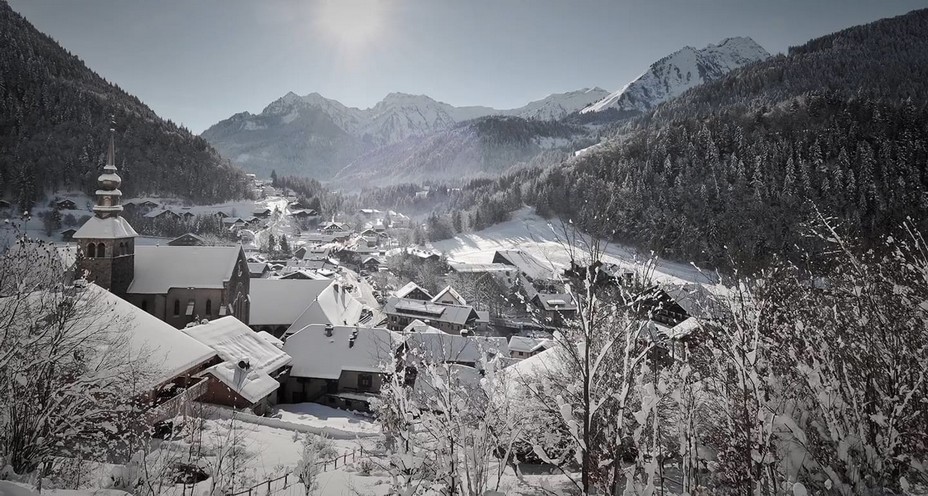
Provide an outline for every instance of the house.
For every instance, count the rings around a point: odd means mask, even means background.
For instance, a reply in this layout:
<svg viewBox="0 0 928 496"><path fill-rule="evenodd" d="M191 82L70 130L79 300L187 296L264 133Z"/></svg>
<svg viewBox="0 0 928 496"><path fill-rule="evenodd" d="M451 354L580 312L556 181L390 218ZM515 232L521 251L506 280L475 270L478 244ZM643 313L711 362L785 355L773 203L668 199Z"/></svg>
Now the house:
<svg viewBox="0 0 928 496"><path fill-rule="evenodd" d="M638 298L635 309L640 318L654 321L671 328L693 317L705 320L715 318L724 312L724 307L718 299L701 284L668 284L653 287L643 293Z"/></svg>
<svg viewBox="0 0 928 496"><path fill-rule="evenodd" d="M558 279L555 271L550 263L546 263L527 253L521 250L516 249L514 250L497 250L492 261L493 264L504 264L517 268L521 274L525 276L528 281L534 284L544 284L548 281L553 281Z"/></svg>
<svg viewBox="0 0 928 496"><path fill-rule="evenodd" d="M224 211L219 210L214 213L215 216L221 219L223 219L229 217L230 217L230 215Z"/></svg>
<svg viewBox="0 0 928 496"><path fill-rule="evenodd" d="M404 214L393 211L389 211L388 216L390 220L390 227L395 229L400 228L408 228L412 227L412 223L410 218Z"/></svg>
<svg viewBox="0 0 928 496"><path fill-rule="evenodd" d="M381 262L375 257L369 256L362 261L360 265L362 270L369 272L378 272L381 266Z"/></svg>
<svg viewBox="0 0 928 496"><path fill-rule="evenodd" d="M252 312L249 326L256 331L266 331L275 336L280 337L297 332L300 328L313 324L356 325L361 318L363 305L359 302L337 283L329 279L322 280L306 279L253 279L251 289L251 304Z"/></svg>
<svg viewBox="0 0 928 496"><path fill-rule="evenodd" d="M495 277L507 286L512 287L518 280L519 270L510 264L496 263L476 264L452 262L448 266L455 272L461 274L475 274L480 275L485 274L489 274Z"/></svg>
<svg viewBox="0 0 928 496"><path fill-rule="evenodd" d="M269 218L273 211L269 208L262 208L258 209L253 210L253 216L256 217L260 218L265 219Z"/></svg>
<svg viewBox="0 0 928 496"><path fill-rule="evenodd" d="M73 200L67 199L63 199L55 202L54 205L57 210L76 210L77 206Z"/></svg>
<svg viewBox="0 0 928 496"><path fill-rule="evenodd" d="M74 235L77 231L76 229L70 228L60 232L61 237L63 241L72 241Z"/></svg>
<svg viewBox="0 0 928 496"><path fill-rule="evenodd" d="M298 209L300 210L291 211L291 216L300 220L307 220L318 217L318 213L312 209Z"/></svg>
<svg viewBox="0 0 928 496"><path fill-rule="evenodd" d="M466 301L455 289L450 286L447 286L437 293L431 300L434 303L450 305L467 305Z"/></svg>
<svg viewBox="0 0 928 496"><path fill-rule="evenodd" d="M547 293L537 292L530 301L541 311L544 322L554 325L560 325L576 316L578 308L575 300L572 295L561 293Z"/></svg>
<svg viewBox="0 0 928 496"><path fill-rule="evenodd" d="M554 341L547 338L539 338L524 336L512 336L509 341L508 346L510 357L514 359L524 359L536 355L541 352L554 346Z"/></svg>
<svg viewBox="0 0 928 496"><path fill-rule="evenodd" d="M222 362L205 369L201 374L209 379L206 393L200 398L200 402L229 406L242 410L247 409L259 415L265 413L269 407L277 403L277 394L281 381L286 381L292 358L273 342L261 336L235 317L227 316L202 324L190 326L184 329L184 333L216 351Z"/></svg>
<svg viewBox="0 0 928 496"><path fill-rule="evenodd" d="M207 242L203 238L195 234L191 233L186 233L168 242L168 246L205 246Z"/></svg>
<svg viewBox="0 0 928 496"><path fill-rule="evenodd" d="M254 278L263 278L267 276L270 272L269 265L265 262L248 262L249 277Z"/></svg>
<svg viewBox="0 0 928 496"><path fill-rule="evenodd" d="M238 217L227 217L222 219L222 224L223 222L224 227L234 230L240 229L246 225L246 221Z"/></svg>
<svg viewBox="0 0 928 496"><path fill-rule="evenodd" d="M163 220L181 220L181 216L175 212L167 209L161 210L153 210L144 215L145 218Z"/></svg>
<svg viewBox="0 0 928 496"><path fill-rule="evenodd" d="M491 337L454 334L445 333L433 328L423 328L419 326L417 332L403 333L403 344L399 351L404 354L404 365L413 367L423 363L439 364L437 363L464 365L482 370L487 362L497 358L510 358L509 346L505 337Z"/></svg>
<svg viewBox="0 0 928 496"><path fill-rule="evenodd" d="M421 320L427 324L447 333L459 333L465 329L472 329L477 325L480 317L473 307L458 305L448 305L413 299L390 297L382 310L387 316L387 328L396 331L401 331L415 320Z"/></svg>
<svg viewBox="0 0 928 496"><path fill-rule="evenodd" d="M185 222L190 222L194 220L196 216L194 213L186 209L179 214L179 215L181 219Z"/></svg>
<svg viewBox="0 0 928 496"><path fill-rule="evenodd" d="M331 221L323 224L320 228L320 232L324 234L335 235L347 233L350 233L351 231L350 227L346 224L341 222Z"/></svg>
<svg viewBox="0 0 928 496"><path fill-rule="evenodd" d="M317 324L304 327L286 339L283 350L294 358L289 378L284 388L283 400L293 403L312 401L348 409L365 411L369 410L369 402L380 392L383 368L392 358L401 344L400 335L386 329Z"/></svg>
<svg viewBox="0 0 928 496"><path fill-rule="evenodd" d="M428 301L432 301L432 295L426 290L413 282L409 282L404 286L393 293L396 298L418 300Z"/></svg>
<svg viewBox="0 0 928 496"><path fill-rule="evenodd" d="M207 381L197 374L220 361L216 352L180 331L113 294L94 284L88 284L82 288L75 288L87 300L78 301L92 301L103 308L93 314L86 314L87 324L75 324L75 329L85 329L89 331L96 326L105 326L108 331L120 333L124 340L124 346L110 353L124 353L128 357L144 360L152 365L141 387L144 392L142 398L148 410L145 417L150 425L182 413L187 405L206 393ZM107 315L102 320L98 315ZM117 321L121 325L112 325Z"/></svg>

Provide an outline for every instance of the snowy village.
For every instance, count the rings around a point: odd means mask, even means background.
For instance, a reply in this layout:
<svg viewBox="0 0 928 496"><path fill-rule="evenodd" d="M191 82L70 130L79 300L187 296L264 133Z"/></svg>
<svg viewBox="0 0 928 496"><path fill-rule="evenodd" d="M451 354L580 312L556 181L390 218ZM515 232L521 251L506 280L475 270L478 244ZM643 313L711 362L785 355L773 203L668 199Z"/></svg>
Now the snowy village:
<svg viewBox="0 0 928 496"><path fill-rule="evenodd" d="M621 52L622 72L577 69L572 78L624 77L616 92L595 87L487 107L459 106L394 90L377 102L349 97L409 82L390 71L366 80L355 60L371 64L403 35L422 41L402 63L409 72L501 19L522 15L509 4L469 6L484 15L478 26L455 2L312 1L282 5L243 2L147 5L99 0L73 3L0 1L0 496L623 495L928 495L928 53L928 11L904 1L771 7L746 3L730 10L737 27L700 18L692 23L723 41L698 49L702 34L653 24L663 5L590 2L584 10L545 0L529 8L540 26L597 25L621 11L636 20L642 45ZM196 31L210 67L247 59L261 74L183 72L189 54L177 44ZM453 71L471 52L485 58L530 56L534 48L478 41L430 72ZM132 77L169 73L190 76L191 97L155 92ZM330 80L298 71L274 58L293 56L328 69ZM273 79L285 85L325 89L351 105L315 93L278 95ZM287 43L292 29L309 31L319 48ZM714 1L675 7L695 17L720 6ZM123 60L143 42L152 66ZM512 29L545 46L541 31L516 24ZM254 114L232 92L266 106ZM677 44L670 52L649 38L661 35ZM619 31L603 24L597 35L613 41ZM459 83L479 99L480 83Z"/></svg>

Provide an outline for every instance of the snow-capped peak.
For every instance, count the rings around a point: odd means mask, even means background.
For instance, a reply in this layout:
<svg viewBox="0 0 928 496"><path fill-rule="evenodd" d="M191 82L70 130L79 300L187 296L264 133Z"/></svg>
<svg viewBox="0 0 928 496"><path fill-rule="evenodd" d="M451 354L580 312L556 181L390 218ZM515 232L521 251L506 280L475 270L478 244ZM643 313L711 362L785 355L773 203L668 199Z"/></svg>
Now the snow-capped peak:
<svg viewBox="0 0 928 496"><path fill-rule="evenodd" d="M564 93L552 94L542 99L531 102L525 106L507 111L506 115L513 115L527 119L544 120L555 120L582 109L600 100L610 93L599 87L586 88Z"/></svg>
<svg viewBox="0 0 928 496"><path fill-rule="evenodd" d="M724 39L717 45L710 45L700 50L687 46L657 61L641 76L617 91L581 111L585 113L590 112L597 112L613 108L626 111L646 111L667 100L675 97L693 87L718 78L733 70L769 57L769 53L749 37L733 37Z"/></svg>

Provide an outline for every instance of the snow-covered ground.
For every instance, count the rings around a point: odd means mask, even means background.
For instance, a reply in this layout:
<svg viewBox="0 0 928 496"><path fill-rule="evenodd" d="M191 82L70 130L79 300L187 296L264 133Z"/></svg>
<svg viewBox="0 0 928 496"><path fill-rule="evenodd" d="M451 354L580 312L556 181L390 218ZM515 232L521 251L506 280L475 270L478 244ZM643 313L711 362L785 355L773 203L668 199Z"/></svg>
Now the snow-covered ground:
<svg viewBox="0 0 928 496"><path fill-rule="evenodd" d="M338 409L315 403L301 403L297 404L286 404L280 405L271 413L271 417L294 423L320 428L331 427L342 431L363 434L380 433L380 428L371 418L354 412Z"/></svg>
<svg viewBox="0 0 928 496"><path fill-rule="evenodd" d="M512 214L511 220L473 233L460 234L450 239L432 243L432 248L445 253L450 260L469 263L490 263L495 251L502 249L520 249L527 252L557 269L569 267L570 255L559 222L555 220L550 221L537 216L531 208L524 208ZM662 282L694 282L714 285L717 279L711 271L703 271L691 265L658 259L652 279ZM642 254L631 248L612 243L605 244L603 261L634 270L640 269L641 263L650 259L649 254Z"/></svg>

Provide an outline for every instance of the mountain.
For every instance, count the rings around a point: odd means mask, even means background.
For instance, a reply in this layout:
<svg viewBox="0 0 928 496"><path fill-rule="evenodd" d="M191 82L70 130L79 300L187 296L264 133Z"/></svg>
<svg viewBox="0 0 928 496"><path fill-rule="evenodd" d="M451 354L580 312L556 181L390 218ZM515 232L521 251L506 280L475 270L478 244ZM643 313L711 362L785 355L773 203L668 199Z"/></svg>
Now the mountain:
<svg viewBox="0 0 928 496"><path fill-rule="evenodd" d="M789 49L788 53L751 64L693 89L630 121L615 138L583 155L547 169L521 170L494 180L465 185L450 208L469 213L470 225L478 229L527 203L543 215L569 219L583 230L674 259L749 275L779 257L808 266L829 267L830 258L809 260L809 253L822 253L824 246L808 229L825 217L863 253L884 246L883 236L899 234L903 222L919 233L928 229L928 66L928 9L844 30Z"/></svg>
<svg viewBox="0 0 928 496"><path fill-rule="evenodd" d="M725 38L719 45L711 45L701 50L688 46L669 55L652 64L644 74L622 88L581 111L583 113L601 112L610 109L645 112L664 102L681 94L687 90L709 81L713 81L733 70L770 57L768 52L750 38L746 37Z"/></svg>
<svg viewBox="0 0 928 496"><path fill-rule="evenodd" d="M510 116L493 115L467 121L446 130L376 149L359 157L336 174L331 180L333 185L344 190L353 190L372 185L380 186L434 181L458 184L468 179L493 178L520 164L547 164L559 162L569 155L569 150L565 150L574 140L585 136L585 129L555 121L531 120Z"/></svg>
<svg viewBox="0 0 928 496"><path fill-rule="evenodd" d="M123 179L123 193L127 195L157 194L177 196L200 202L211 202L244 197L247 191L244 173L227 162L203 139L169 121L160 118L137 98L103 79L52 39L36 29L5 2L0 3L0 130L0 193L27 207L47 189L79 188L91 194L96 188L96 179L104 163L111 117L116 119L117 164Z"/></svg>
<svg viewBox="0 0 928 496"><path fill-rule="evenodd" d="M531 102L523 107L502 112L503 114L533 120L557 120L585 108L609 95L608 91L598 87L593 87L565 93L553 94L543 99Z"/></svg>

